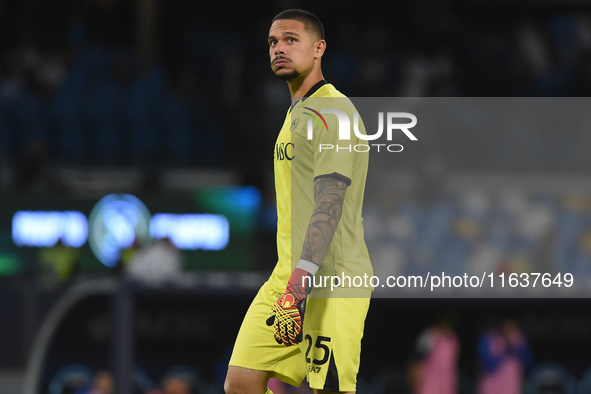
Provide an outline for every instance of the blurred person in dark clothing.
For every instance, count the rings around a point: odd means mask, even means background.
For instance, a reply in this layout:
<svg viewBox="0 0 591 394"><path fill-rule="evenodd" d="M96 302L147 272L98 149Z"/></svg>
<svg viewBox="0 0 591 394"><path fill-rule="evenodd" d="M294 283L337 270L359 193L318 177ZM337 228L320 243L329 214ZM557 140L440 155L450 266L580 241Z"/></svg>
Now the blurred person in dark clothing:
<svg viewBox="0 0 591 394"><path fill-rule="evenodd" d="M478 355L481 371L478 384L478 394L521 394L526 369L531 364L531 356L527 340L514 319L505 319L499 324L493 323L490 328L481 335L478 341Z"/></svg>

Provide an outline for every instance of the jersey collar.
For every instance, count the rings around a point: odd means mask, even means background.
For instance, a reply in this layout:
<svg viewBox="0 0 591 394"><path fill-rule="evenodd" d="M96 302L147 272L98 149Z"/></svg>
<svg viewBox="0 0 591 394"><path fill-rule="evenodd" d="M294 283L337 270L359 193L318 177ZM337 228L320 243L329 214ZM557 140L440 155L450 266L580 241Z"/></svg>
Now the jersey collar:
<svg viewBox="0 0 591 394"><path fill-rule="evenodd" d="M324 85L329 83L324 79L322 79L322 80L318 82L313 86L310 88L308 92L304 95L302 99L298 100L292 104L290 110L292 110L295 106L295 105L301 101L303 102L307 98L311 96L312 95Z"/></svg>

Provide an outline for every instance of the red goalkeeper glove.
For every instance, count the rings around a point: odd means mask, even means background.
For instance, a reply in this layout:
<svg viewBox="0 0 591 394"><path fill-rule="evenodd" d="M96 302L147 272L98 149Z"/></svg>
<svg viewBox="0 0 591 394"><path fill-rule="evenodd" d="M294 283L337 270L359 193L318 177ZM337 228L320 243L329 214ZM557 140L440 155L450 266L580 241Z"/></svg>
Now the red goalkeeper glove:
<svg viewBox="0 0 591 394"><path fill-rule="evenodd" d="M312 279L309 272L300 268L295 268L290 278L285 292L275 303L266 322L267 326L273 326L274 330L274 337L278 344L282 344L286 346L296 345L303 340L302 328L307 294L311 291L312 285L312 281L307 279L304 283L304 278L308 277Z"/></svg>

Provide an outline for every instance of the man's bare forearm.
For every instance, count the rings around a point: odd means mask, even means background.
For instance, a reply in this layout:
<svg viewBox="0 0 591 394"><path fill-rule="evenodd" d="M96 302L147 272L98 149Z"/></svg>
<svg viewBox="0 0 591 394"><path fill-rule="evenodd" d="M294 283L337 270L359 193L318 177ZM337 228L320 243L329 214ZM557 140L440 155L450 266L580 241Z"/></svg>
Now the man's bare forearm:
<svg viewBox="0 0 591 394"><path fill-rule="evenodd" d="M341 217L344 199L347 187L347 184L341 180L330 177L323 177L315 180L314 184L316 205L308 226L305 237L302 253L300 259L306 260L312 262L320 267L325 257Z"/></svg>

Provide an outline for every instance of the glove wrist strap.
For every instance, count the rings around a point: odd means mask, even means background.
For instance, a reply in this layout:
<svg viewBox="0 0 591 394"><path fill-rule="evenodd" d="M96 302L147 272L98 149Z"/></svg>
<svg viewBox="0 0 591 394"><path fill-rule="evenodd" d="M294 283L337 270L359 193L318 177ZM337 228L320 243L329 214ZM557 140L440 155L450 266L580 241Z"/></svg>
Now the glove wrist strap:
<svg viewBox="0 0 591 394"><path fill-rule="evenodd" d="M309 272L312 276L316 275L317 272L319 268L315 263L302 259L300 259L296 267L305 271Z"/></svg>
<svg viewBox="0 0 591 394"><path fill-rule="evenodd" d="M288 282L286 292L292 294L298 302L303 299L305 299L312 289L313 285L313 274L306 270L296 266Z"/></svg>

